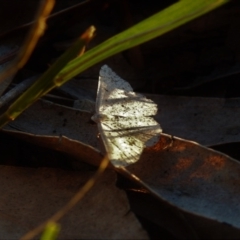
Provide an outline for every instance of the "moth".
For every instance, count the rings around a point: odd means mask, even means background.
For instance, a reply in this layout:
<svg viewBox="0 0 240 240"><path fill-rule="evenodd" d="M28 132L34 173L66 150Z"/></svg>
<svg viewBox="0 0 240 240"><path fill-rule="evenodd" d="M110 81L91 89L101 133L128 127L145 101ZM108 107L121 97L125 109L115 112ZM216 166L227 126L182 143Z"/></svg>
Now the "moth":
<svg viewBox="0 0 240 240"><path fill-rule="evenodd" d="M143 150L146 146L149 147L157 143L159 139L162 130L158 122L155 121L152 116L156 115L157 111L157 105L151 100L140 94L133 92L133 90L129 83L121 78L106 65L101 67L99 79L96 102L96 112L92 118L97 123L99 132L103 141L107 153L110 161L115 167L123 166L127 166L138 161Z"/></svg>

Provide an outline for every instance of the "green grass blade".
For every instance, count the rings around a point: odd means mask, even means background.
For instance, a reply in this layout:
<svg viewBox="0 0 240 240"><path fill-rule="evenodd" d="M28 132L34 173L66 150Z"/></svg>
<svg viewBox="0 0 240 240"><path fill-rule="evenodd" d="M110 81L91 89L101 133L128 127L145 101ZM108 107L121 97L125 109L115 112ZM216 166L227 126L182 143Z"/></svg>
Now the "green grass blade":
<svg viewBox="0 0 240 240"><path fill-rule="evenodd" d="M139 23L119 34L114 36L101 44L85 53L81 58L75 59L68 64L59 74L57 78L61 78L61 81L65 82L95 64L115 54L140 44L163 34L195 18L214 9L227 2L229 0L183 0L158 13Z"/></svg>
<svg viewBox="0 0 240 240"><path fill-rule="evenodd" d="M67 60L67 58L57 66L53 65L41 78L14 102L4 114L0 116L0 128L2 127L11 120L13 120L24 110L40 97L47 93L55 87L60 86L73 77L102 60L107 58L117 53L140 44L163 34L197 17L214 9L229 1L227 0L181 0L181 1L169 7L121 33L113 37L85 53L84 55L71 61L67 65L67 63L71 57ZM71 52L73 57L74 52Z"/></svg>
<svg viewBox="0 0 240 240"><path fill-rule="evenodd" d="M48 223L45 229L40 238L40 240L56 240L57 238L58 233L59 235L60 229L60 225L54 222L50 222L52 223Z"/></svg>
<svg viewBox="0 0 240 240"><path fill-rule="evenodd" d="M8 121L13 120L23 111L38 99L54 88L56 84L53 80L62 68L71 60L76 57L79 52L82 52L88 42L92 38L95 27L90 27L83 35L83 36L74 43L72 47L61 56L42 76L28 89L12 104L4 114L0 116L0 127L4 126Z"/></svg>

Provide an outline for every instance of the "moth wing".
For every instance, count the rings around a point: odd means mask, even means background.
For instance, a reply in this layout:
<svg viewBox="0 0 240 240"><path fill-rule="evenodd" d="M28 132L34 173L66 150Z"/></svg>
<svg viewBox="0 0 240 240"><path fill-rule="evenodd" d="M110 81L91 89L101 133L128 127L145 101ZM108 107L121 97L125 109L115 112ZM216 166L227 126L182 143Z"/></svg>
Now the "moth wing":
<svg viewBox="0 0 240 240"><path fill-rule="evenodd" d="M149 117L141 117L135 124L136 118L132 119L121 117L116 116L112 117L107 117L100 122L98 124L99 131L100 133L108 155L111 162L116 166L126 166L135 162L139 159L142 152L145 146L151 146L155 144L159 139L161 131L161 127L153 118Z"/></svg>

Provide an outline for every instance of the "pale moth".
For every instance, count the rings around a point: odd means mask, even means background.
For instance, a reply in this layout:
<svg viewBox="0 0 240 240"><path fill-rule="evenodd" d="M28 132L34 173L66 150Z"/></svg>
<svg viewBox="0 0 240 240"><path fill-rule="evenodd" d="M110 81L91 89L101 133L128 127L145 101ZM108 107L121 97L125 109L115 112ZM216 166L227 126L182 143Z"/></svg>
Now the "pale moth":
<svg viewBox="0 0 240 240"><path fill-rule="evenodd" d="M144 147L156 144L162 131L160 125L151 117L157 114L157 105L151 100L146 98L142 95L134 92L130 84L117 75L106 65L101 67L99 79L96 102L96 113L92 118L98 125L98 129L102 139L110 161L115 167L124 166L137 162L144 148Z"/></svg>

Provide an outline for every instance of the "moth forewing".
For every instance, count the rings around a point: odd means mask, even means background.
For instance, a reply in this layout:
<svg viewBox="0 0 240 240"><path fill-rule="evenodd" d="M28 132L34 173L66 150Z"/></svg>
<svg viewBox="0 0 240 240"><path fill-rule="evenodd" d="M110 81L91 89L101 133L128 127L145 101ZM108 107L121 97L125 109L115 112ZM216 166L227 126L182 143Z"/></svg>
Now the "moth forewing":
<svg viewBox="0 0 240 240"><path fill-rule="evenodd" d="M142 95L134 92L133 91L129 83L117 76L108 66L104 65L100 70L100 74L96 102L96 114L91 118L96 122L107 153L112 164L116 166L125 166L137 162L145 146L150 146L156 143L158 140L162 131L160 125L150 116L154 116L157 112L157 105L151 100L146 98Z"/></svg>

